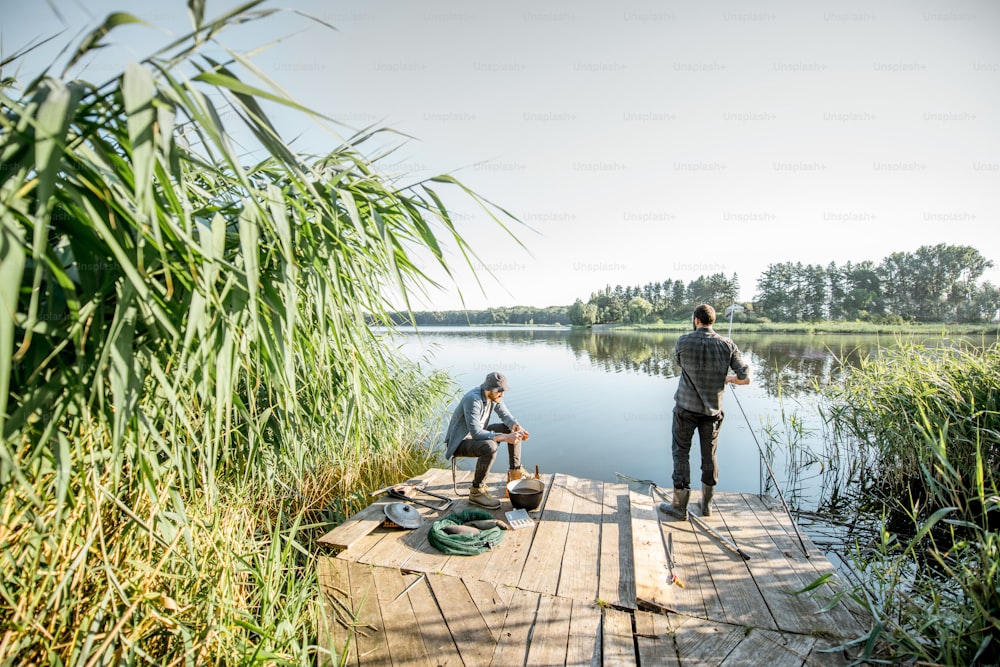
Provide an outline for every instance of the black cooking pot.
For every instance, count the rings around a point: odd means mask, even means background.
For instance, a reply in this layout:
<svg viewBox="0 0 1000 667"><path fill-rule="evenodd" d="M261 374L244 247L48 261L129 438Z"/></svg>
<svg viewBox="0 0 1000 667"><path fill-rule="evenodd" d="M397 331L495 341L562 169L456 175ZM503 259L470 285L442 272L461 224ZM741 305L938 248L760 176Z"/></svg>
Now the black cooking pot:
<svg viewBox="0 0 1000 667"><path fill-rule="evenodd" d="M545 486L541 480L530 478L523 478L521 479L512 481L507 484L507 492L513 508L518 509L523 509L527 511L532 511L536 509L540 506L544 494Z"/></svg>

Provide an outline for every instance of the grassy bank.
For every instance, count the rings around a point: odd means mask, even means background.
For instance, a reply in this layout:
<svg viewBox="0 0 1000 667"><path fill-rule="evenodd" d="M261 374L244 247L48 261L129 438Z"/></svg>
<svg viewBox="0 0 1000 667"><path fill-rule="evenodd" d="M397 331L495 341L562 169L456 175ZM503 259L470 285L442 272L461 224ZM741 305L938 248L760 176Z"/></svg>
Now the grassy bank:
<svg viewBox="0 0 1000 667"><path fill-rule="evenodd" d="M440 438L427 427L452 392L446 377L424 375L392 354L366 324L369 317L387 324L391 305L426 283L425 263L436 260L447 272L446 251L479 261L452 224L438 188L459 188L463 200L484 203L447 174L400 191L361 151L371 135L356 136L317 156L292 151L263 111L263 100L303 113L302 122L320 119L290 99L241 52L226 49L220 39L232 27L269 16L252 2L217 20L204 20L204 3L190 2L193 32L101 84L46 76L27 82L0 80L0 250L0 305L8 314L0 322L0 483L0 663L92 666L112 664L198 665L315 664L341 647L316 646L315 538L368 501L367 492L423 471L439 454L423 446ZM135 17L115 13L66 55L68 71ZM252 162L233 146L230 136L253 136L259 145Z"/></svg>
<svg viewBox="0 0 1000 667"><path fill-rule="evenodd" d="M863 361L833 393L833 410L828 416L835 440L860 463L860 494L865 505L882 504L881 530L875 544L857 544L854 565L868 584L856 593L878 619L870 634L858 641L883 642L893 661L949 665L996 664L1000 657L1000 503L997 486L1000 473L1000 351L997 347L954 346L927 348L916 345L904 345Z"/></svg>

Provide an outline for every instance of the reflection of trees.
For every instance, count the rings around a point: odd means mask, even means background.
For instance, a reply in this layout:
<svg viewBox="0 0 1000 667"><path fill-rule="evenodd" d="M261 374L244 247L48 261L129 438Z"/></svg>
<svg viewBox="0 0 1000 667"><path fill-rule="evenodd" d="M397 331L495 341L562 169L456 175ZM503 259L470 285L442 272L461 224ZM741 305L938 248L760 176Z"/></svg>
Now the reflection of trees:
<svg viewBox="0 0 1000 667"><path fill-rule="evenodd" d="M872 335L737 334L733 336L750 365L753 381L769 396L783 395L789 397L816 393L817 388L839 382L846 368L856 366L862 358L875 353L880 346L891 346L894 342ZM669 379L680 374L673 357L675 343L680 334L675 332L657 332L536 328L493 328L463 327L450 330L430 327L421 331L435 342L446 346L449 337L461 340L471 337L486 339L515 347L522 345L542 345L570 348L578 364L589 365L607 372L631 372Z"/></svg>
<svg viewBox="0 0 1000 667"><path fill-rule="evenodd" d="M813 393L820 387L839 381L846 366L856 365L861 357L875 350L875 341L849 343L845 341L811 337L786 338L769 336L749 337L744 352L753 360L754 382L762 387L767 395L775 396L780 393L789 396Z"/></svg>
<svg viewBox="0 0 1000 667"><path fill-rule="evenodd" d="M565 345L565 339L568 333L566 329L556 329L544 327L534 328L522 328L456 327L449 329L429 327L419 329L418 334L442 343L451 337L457 340L467 340L471 338L480 338L498 342L518 344L545 344L562 347Z"/></svg>
<svg viewBox="0 0 1000 667"><path fill-rule="evenodd" d="M438 343L446 345L449 337L467 340L470 336L511 345L546 345L570 348L578 364L587 364L607 372L632 372L670 379L680 373L674 361L674 347L679 333L656 332L573 330L545 328L475 328L463 327L450 331L433 328L424 330ZM734 336L746 360L751 364L753 380L769 396L783 395L787 397L815 393L816 389L838 381L846 366L856 365L861 357L874 352L880 343L875 336L815 336L759 334Z"/></svg>
<svg viewBox="0 0 1000 667"><path fill-rule="evenodd" d="M838 380L845 366L856 364L860 357L875 349L877 342L874 338L842 337L832 340L828 338L793 336L756 335L741 337L741 351L752 367L753 381L761 386L767 395L775 396L781 393L788 396L815 392L816 388ZM591 364L604 370L618 372L629 371L667 378L676 377L680 373L674 361L674 346L679 334L664 333L571 331L564 338L579 361L588 360Z"/></svg>
<svg viewBox="0 0 1000 667"><path fill-rule="evenodd" d="M589 360L591 364L606 371L620 372L627 371L668 378L676 376L677 372L673 359L673 347L678 334L649 334L630 332L611 332L571 331L565 340L573 351L576 358L581 361Z"/></svg>

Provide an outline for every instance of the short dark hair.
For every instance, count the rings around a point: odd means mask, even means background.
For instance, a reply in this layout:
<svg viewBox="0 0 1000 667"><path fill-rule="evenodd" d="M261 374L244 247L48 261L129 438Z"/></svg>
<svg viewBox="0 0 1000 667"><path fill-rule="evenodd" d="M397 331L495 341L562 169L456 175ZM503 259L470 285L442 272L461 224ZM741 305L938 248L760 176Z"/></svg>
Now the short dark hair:
<svg viewBox="0 0 1000 667"><path fill-rule="evenodd" d="M697 306L694 311L693 316L699 320L704 325L710 326L714 324L716 320L716 310L710 305L704 303Z"/></svg>

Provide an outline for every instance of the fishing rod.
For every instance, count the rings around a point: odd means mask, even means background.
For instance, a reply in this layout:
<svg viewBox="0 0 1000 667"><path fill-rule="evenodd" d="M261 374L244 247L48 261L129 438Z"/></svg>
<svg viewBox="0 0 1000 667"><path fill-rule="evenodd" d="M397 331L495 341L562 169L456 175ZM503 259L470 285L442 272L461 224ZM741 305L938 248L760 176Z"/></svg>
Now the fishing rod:
<svg viewBox="0 0 1000 667"><path fill-rule="evenodd" d="M745 560L750 560L750 556L740 548L731 540L727 538L692 513L688 513L688 518L693 523L699 526L711 536L715 538L724 546L741 557ZM651 499L654 490L665 502L669 503L673 500L668 497L654 481L646 479L642 480L638 479L616 472L616 477L620 480L647 485L650 490ZM654 509L658 523L662 529L662 526L659 511ZM664 546L670 553L672 559L672 550L670 545L665 544ZM680 584L682 588L684 584Z"/></svg>
<svg viewBox="0 0 1000 667"><path fill-rule="evenodd" d="M789 509L779 484L758 440L756 434L740 401L737 393L734 388L732 393L749 429L758 450L760 459L764 464L773 483L785 512L791 522L804 556L809 559L810 555L797 524ZM729 338L732 339L732 331L733 315L737 309L744 310L742 306L735 304L725 309L730 318L729 327Z"/></svg>
<svg viewBox="0 0 1000 667"><path fill-rule="evenodd" d="M687 515L689 521L695 523L709 534L717 539L726 547L734 553L738 555L744 560L750 560L751 556L741 549L735 542L724 536L712 527L700 517L690 512ZM665 502L672 502L672 498L668 498L664 492L659 487L655 487L656 491Z"/></svg>

